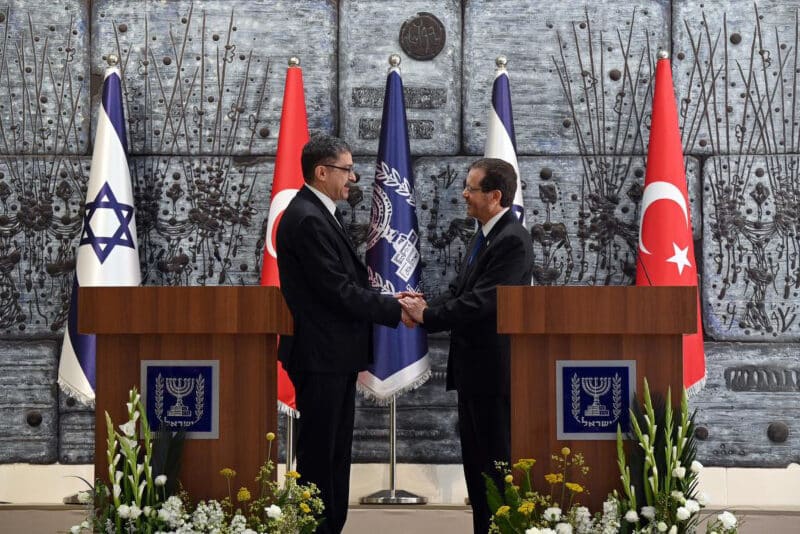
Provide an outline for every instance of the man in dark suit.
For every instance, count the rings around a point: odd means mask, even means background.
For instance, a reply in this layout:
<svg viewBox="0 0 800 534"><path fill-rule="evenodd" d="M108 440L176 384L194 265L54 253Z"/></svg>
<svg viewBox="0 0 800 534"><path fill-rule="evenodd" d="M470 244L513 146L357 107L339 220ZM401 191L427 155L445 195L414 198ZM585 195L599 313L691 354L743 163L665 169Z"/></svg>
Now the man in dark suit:
<svg viewBox="0 0 800 534"><path fill-rule="evenodd" d="M480 225L468 248L458 275L446 291L428 305L422 298L407 294L400 303L413 319L431 332L451 330L451 337L447 371L447 390L455 389L458 394L459 429L466 482L473 513L473 532L483 534L488 531L490 515L482 473L492 476L501 489L503 481L494 465L496 461L510 462L510 339L497 334L497 316L496 289L498 285L530 285L533 263L533 252L531 238L510 209L516 190L516 174L512 166L503 160L488 158L479 160L471 165L463 192L468 215L477 219Z"/></svg>
<svg viewBox="0 0 800 534"><path fill-rule="evenodd" d="M279 358L294 384L298 411L297 466L303 481L316 483L325 506L324 520L317 533L340 533L346 520L348 502L357 373L372 361L372 327L374 323L395 327L405 315L395 297L381 294L370 288L366 268L346 232L335 202L348 199L350 185L359 179L354 172L351 152L346 143L332 136L316 135L304 146L301 161L305 183L284 212L277 234L277 257L282 292L294 319L294 335L280 338Z"/></svg>

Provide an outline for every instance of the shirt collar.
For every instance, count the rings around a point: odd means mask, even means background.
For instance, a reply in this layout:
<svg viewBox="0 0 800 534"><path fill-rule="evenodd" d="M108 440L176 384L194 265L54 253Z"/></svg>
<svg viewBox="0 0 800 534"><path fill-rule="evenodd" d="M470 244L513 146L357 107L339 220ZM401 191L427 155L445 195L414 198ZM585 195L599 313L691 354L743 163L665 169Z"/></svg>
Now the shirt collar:
<svg viewBox="0 0 800 534"><path fill-rule="evenodd" d="M313 193L317 196L329 212L335 217L336 204L332 199L322 192L306 183L305 186Z"/></svg>
<svg viewBox="0 0 800 534"><path fill-rule="evenodd" d="M510 208L504 208L494 216L482 226L482 230L484 237L487 237L488 235L499 220Z"/></svg>

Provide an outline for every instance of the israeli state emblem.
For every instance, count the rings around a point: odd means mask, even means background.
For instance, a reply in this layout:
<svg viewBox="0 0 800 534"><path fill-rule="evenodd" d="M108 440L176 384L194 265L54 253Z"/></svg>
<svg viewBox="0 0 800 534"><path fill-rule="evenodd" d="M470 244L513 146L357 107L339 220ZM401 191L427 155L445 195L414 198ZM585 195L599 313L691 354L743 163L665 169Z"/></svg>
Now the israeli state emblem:
<svg viewBox="0 0 800 534"><path fill-rule="evenodd" d="M141 364L141 390L148 420L152 428L157 429L164 428L171 431L185 431L188 439L218 439L219 414L218 405L219 361L214 360L143 360Z"/></svg>
<svg viewBox="0 0 800 534"><path fill-rule="evenodd" d="M629 411L635 391L635 382L636 372L634 360L560 360L556 362L557 402L557 439L616 439L617 425L621 427L623 434L630 432L630 422Z"/></svg>

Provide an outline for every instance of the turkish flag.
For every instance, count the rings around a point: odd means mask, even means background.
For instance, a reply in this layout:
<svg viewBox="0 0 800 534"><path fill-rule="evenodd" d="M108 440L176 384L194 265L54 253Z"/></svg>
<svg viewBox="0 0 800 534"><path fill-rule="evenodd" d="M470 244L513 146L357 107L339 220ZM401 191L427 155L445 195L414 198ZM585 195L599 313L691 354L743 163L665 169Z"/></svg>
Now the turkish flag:
<svg viewBox="0 0 800 534"><path fill-rule="evenodd" d="M698 286L698 280L692 235L691 217L685 170L671 70L670 60L662 57L657 64L650 137L648 151L645 182L640 215L640 229L636 284L660 286ZM698 294L697 303L697 332L683 336L683 386L690 392L702 388L706 375L702 328L701 310Z"/></svg>
<svg viewBox="0 0 800 534"><path fill-rule="evenodd" d="M261 280L261 286L280 286L275 243L276 233L281 216L291 200L304 183L301 164L302 149L309 139L303 84L302 71L299 65L290 64L287 71L273 181L265 243ZM279 361L278 363L278 401L281 411L297 416L294 386Z"/></svg>

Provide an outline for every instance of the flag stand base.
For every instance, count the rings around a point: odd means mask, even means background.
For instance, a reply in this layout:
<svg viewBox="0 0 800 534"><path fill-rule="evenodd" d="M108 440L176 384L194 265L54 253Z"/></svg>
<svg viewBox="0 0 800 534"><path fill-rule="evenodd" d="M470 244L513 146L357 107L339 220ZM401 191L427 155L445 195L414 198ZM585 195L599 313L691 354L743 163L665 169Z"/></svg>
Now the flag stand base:
<svg viewBox="0 0 800 534"><path fill-rule="evenodd" d="M390 402L390 430L389 434L390 440L389 489L379 491L375 493L365 496L360 499L360 504L395 505L416 505L427 504L427 498L419 496L404 490L396 490L396 483L396 399L393 395Z"/></svg>
<svg viewBox="0 0 800 534"><path fill-rule="evenodd" d="M385 490L381 490L370 495L360 498L360 504L399 504L404 505L423 504L427 504L427 498L413 494L404 490Z"/></svg>

